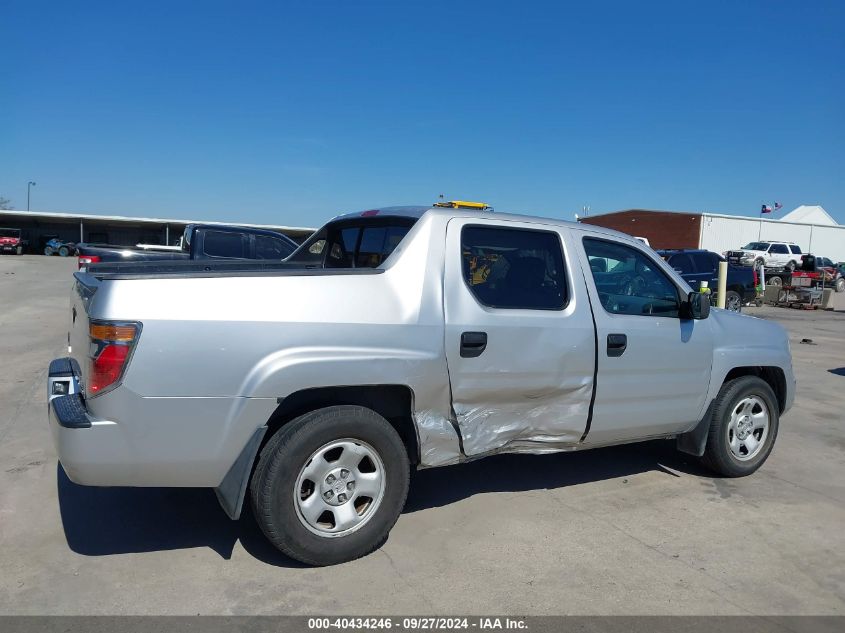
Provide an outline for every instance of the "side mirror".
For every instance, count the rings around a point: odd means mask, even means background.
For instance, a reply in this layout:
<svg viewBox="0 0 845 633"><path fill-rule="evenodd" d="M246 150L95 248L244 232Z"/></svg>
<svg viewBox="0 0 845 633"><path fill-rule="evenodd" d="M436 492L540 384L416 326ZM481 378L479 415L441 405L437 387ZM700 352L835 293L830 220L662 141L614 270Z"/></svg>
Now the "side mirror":
<svg viewBox="0 0 845 633"><path fill-rule="evenodd" d="M687 318L699 320L708 318L710 311L710 296L708 293L694 292L690 292L687 297L686 308Z"/></svg>

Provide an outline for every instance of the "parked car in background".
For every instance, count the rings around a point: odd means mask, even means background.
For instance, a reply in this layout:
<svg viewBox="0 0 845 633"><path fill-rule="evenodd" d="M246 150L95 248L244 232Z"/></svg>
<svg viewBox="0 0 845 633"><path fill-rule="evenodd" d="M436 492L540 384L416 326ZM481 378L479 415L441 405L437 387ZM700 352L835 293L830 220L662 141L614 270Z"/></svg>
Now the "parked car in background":
<svg viewBox="0 0 845 633"><path fill-rule="evenodd" d="M26 241L22 237L22 233L20 229L12 228L0 228L0 252L22 255L27 245Z"/></svg>
<svg viewBox="0 0 845 633"><path fill-rule="evenodd" d="M235 520L248 496L263 534L282 552L307 564L328 565L362 557L385 542L406 501L412 467L445 466L505 452L542 454L674 437L680 450L697 456L722 477L750 475L766 461L777 436L780 416L793 404L795 382L786 332L778 323L710 309L709 296L695 291L649 247L630 236L593 226L543 218L443 208L375 209L337 218L306 241L287 261L152 262L105 264L76 275L69 308L69 356L52 361L48 372L49 424L62 466L71 480L82 485L213 487L224 510Z"/></svg>
<svg viewBox="0 0 845 633"><path fill-rule="evenodd" d="M799 246L790 242L759 241L749 243L741 249L729 251L724 254L728 261L735 264L750 266L762 264L765 268L785 268L790 271L798 266L802 252Z"/></svg>
<svg viewBox="0 0 845 633"><path fill-rule="evenodd" d="M845 272L843 272L843 266L825 257L817 257L817 265L825 274L824 280L826 285L832 285L836 292L845 292Z"/></svg>
<svg viewBox="0 0 845 633"><path fill-rule="evenodd" d="M72 242L67 242L54 237L53 239L48 240L43 251L46 256L58 255L62 257L66 257L76 252L76 245Z"/></svg>
<svg viewBox="0 0 845 633"><path fill-rule="evenodd" d="M117 246L87 244L83 243L77 245L80 271L92 265L103 263L180 260L221 259L254 259L280 261L290 255L299 245L290 238L280 233L268 230L233 226L193 224L186 226L178 246L139 245L134 248Z"/></svg>
<svg viewBox="0 0 845 633"><path fill-rule="evenodd" d="M689 283L693 290L698 290L702 281L706 281L714 296L718 289L718 264L726 259L716 253L705 250L695 249L664 249L657 252ZM728 267L727 286L725 305L726 309L736 312L740 312L743 305L756 300L756 291L754 275L752 267L734 265L729 263Z"/></svg>

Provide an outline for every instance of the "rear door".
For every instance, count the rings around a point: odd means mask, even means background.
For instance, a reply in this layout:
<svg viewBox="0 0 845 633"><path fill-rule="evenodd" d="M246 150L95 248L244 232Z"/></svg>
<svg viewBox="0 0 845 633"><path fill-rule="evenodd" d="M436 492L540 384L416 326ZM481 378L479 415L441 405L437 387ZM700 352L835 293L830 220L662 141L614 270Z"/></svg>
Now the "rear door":
<svg viewBox="0 0 845 633"><path fill-rule="evenodd" d="M709 383L713 351L709 320L680 319L682 290L651 254L633 243L583 231L582 265L591 271L589 281L598 342L596 394L590 428L585 443L603 444L670 434L689 428L702 414Z"/></svg>
<svg viewBox="0 0 845 633"><path fill-rule="evenodd" d="M477 455L498 450L523 450L538 452L577 443L585 431L592 393L595 355L595 339L584 279L577 262L571 259L565 233L552 226L532 223L455 218L448 222L444 288L446 353L454 409L466 455Z"/></svg>

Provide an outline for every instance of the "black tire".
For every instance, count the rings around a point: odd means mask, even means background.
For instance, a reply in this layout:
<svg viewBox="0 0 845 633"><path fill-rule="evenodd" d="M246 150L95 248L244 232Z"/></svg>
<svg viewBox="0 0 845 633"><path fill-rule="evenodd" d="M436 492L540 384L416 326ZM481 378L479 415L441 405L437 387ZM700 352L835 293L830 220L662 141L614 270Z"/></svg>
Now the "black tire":
<svg viewBox="0 0 845 633"><path fill-rule="evenodd" d="M68 256L70 252L67 246L61 246L58 251L59 256L63 257L67 257Z"/></svg>
<svg viewBox="0 0 845 633"><path fill-rule="evenodd" d="M836 280L834 284L835 290L835 292L845 292L845 277L841 277Z"/></svg>
<svg viewBox="0 0 845 633"><path fill-rule="evenodd" d="M51 256L54 254L54 250L51 247L47 246L44 250L44 255L47 256Z"/></svg>
<svg viewBox="0 0 845 633"><path fill-rule="evenodd" d="M724 384L716 398L702 462L710 469L725 477L739 477L748 475L756 471L768 458L776 439L779 423L779 411L777 399L771 387L763 380L755 376L742 376ZM769 418L769 427L762 446L753 457L744 461L734 456L729 444L729 425L732 414L742 400L750 396L755 396L764 402L768 410Z"/></svg>
<svg viewBox="0 0 845 633"><path fill-rule="evenodd" d="M370 553L383 544L404 507L409 485L409 461L407 451L398 433L382 416L365 407L344 405L329 407L310 412L288 423L273 435L262 450L250 483L250 490L255 517L264 534L272 544L289 557L307 564L318 566L331 565L353 560ZM384 465L384 492L372 515L356 530L341 536L322 536L309 529L299 515L295 490L301 472L313 454L328 443L347 438L364 442L374 449Z"/></svg>
<svg viewBox="0 0 845 633"><path fill-rule="evenodd" d="M23 248L22 246L18 246L16 250L16 254L18 255L22 255L23 253Z"/></svg>
<svg viewBox="0 0 845 633"><path fill-rule="evenodd" d="M786 265L785 269L789 272L794 272L797 266L797 264L795 261L791 261Z"/></svg>
<svg viewBox="0 0 845 633"><path fill-rule="evenodd" d="M782 286L783 284L782 278L778 276L774 276L766 279L766 283L767 285L776 286Z"/></svg>
<svg viewBox="0 0 845 633"><path fill-rule="evenodd" d="M742 297L738 292L734 291L728 290L725 297L725 309L739 313L740 313L742 308Z"/></svg>
<svg viewBox="0 0 845 633"><path fill-rule="evenodd" d="M758 268L760 267L764 267L765 263L763 259L759 258L755 260L754 267Z"/></svg>

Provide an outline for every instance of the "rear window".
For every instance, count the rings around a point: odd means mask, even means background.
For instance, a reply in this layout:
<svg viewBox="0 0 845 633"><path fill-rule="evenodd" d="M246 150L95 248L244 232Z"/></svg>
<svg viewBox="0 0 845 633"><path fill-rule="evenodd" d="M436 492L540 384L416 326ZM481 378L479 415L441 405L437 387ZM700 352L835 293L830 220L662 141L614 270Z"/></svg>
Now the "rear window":
<svg viewBox="0 0 845 633"><path fill-rule="evenodd" d="M291 257L288 261L307 266L334 268L377 268L389 257L417 221L413 218L383 218L347 220L329 224L306 241Z"/></svg>
<svg viewBox="0 0 845 633"><path fill-rule="evenodd" d="M796 245L789 245L789 248L792 254L800 254L802 253L801 248Z"/></svg>

